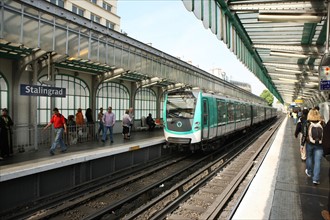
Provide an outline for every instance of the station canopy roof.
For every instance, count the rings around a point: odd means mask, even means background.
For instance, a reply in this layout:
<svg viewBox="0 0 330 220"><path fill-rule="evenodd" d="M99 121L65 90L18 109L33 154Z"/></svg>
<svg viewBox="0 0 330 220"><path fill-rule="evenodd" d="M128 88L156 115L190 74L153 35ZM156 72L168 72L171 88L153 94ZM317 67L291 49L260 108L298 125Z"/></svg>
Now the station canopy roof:
<svg viewBox="0 0 330 220"><path fill-rule="evenodd" d="M327 99L327 91L319 91L319 73L318 69L323 55L324 55L327 29L327 2L323 0L298 1L290 0L226 0L205 1L183 0L184 5L188 11L192 11L198 19L202 20L205 28L210 28L215 35L226 44L229 49L261 80L269 90L280 102L291 103L297 100L304 100L305 103L314 104Z"/></svg>

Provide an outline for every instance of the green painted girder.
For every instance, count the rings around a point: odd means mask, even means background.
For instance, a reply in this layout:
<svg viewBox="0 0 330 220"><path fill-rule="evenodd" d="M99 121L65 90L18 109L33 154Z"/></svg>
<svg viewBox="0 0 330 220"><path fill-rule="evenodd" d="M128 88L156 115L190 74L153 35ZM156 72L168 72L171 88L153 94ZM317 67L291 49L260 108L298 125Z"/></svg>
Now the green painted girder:
<svg viewBox="0 0 330 220"><path fill-rule="evenodd" d="M68 68L74 71L91 72L89 73L95 75L100 74L105 72L107 71L103 71L100 69L98 69L96 65L84 65L77 63L76 64L69 62L62 62L60 63L55 63L55 67L65 68L69 69ZM110 72L110 69L109 70Z"/></svg>
<svg viewBox="0 0 330 220"><path fill-rule="evenodd" d="M284 103L283 99L277 90L266 69L262 63L262 61L259 56L254 49L252 45L252 43L249 37L239 19L234 15L233 15L228 7L227 3L223 0L216 0L219 4L220 5L222 10L236 30L236 31L241 39L248 50L249 54L251 58L243 61L250 69L261 81L272 94L282 103ZM249 59L255 59L254 60L258 66L258 68L256 68L252 69L251 66L251 62L253 62ZM226 34L230 33L227 29Z"/></svg>
<svg viewBox="0 0 330 220"><path fill-rule="evenodd" d="M27 56L31 54L33 50L32 49L19 46L14 46L7 44L0 43L0 56L3 58L14 60L19 60L23 57Z"/></svg>

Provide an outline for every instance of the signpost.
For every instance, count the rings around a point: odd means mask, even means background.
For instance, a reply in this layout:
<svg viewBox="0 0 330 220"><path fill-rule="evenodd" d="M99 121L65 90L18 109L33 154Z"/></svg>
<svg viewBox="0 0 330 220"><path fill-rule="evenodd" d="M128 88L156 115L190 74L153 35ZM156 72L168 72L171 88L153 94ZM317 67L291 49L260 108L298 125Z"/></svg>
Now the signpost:
<svg viewBox="0 0 330 220"><path fill-rule="evenodd" d="M319 75L320 83L319 87L321 91L326 91L330 90L330 58L327 53L326 53L323 57L320 64L319 69Z"/></svg>
<svg viewBox="0 0 330 220"><path fill-rule="evenodd" d="M45 86L29 85L25 84L21 84L20 87L20 95L33 96L38 96L57 97L66 97L66 88L53 87Z"/></svg>

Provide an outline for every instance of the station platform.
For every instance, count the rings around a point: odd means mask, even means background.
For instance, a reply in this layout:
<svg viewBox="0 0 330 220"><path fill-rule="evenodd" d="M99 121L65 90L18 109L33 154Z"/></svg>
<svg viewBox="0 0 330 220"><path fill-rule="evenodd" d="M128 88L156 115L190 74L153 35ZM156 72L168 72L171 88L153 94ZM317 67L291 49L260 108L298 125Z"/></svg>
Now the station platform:
<svg viewBox="0 0 330 220"><path fill-rule="evenodd" d="M324 220L320 212L327 209L329 188L329 179L328 175L329 163L325 158L322 158L321 166L320 185L314 185L311 178L307 177L305 173L306 166L305 162L301 160L299 148L299 139L294 137L295 127L292 118L286 117L279 129L272 145L256 175L250 185L248 190L235 213L232 219L285 219Z"/></svg>
<svg viewBox="0 0 330 220"><path fill-rule="evenodd" d="M155 145L164 143L163 129L156 129L152 131L137 131L132 133L130 140L124 140L122 134L114 134L114 143L110 143L109 138L104 144L101 140L97 140L68 146L67 152L61 153L59 146L56 150L55 155L51 156L49 152L50 147L42 147L36 151L27 151L23 153L18 153L11 157L4 160L0 161L0 182L7 181L13 179L54 169L94 160L122 153L140 149Z"/></svg>

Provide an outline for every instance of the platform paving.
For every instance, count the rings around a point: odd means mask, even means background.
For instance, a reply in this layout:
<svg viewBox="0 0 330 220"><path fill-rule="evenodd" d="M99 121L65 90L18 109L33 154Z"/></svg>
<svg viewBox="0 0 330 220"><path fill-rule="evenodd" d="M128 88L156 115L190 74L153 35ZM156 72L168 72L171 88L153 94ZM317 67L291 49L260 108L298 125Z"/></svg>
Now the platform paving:
<svg viewBox="0 0 330 220"><path fill-rule="evenodd" d="M327 208L328 200L329 185L328 172L329 162L322 158L321 167L321 184L316 186L312 184L312 179L305 174L306 167L305 162L301 160L299 149L299 140L294 137L295 126L293 122L292 118L285 118L264 161L235 214L232 219L284 219L322 220L321 211Z"/></svg>
<svg viewBox="0 0 330 220"><path fill-rule="evenodd" d="M22 153L15 153L13 157L7 158L4 160L0 161L0 172L1 174L1 169L10 166L15 166L15 164L32 163L49 158L56 158L60 157L64 155L73 154L76 152L91 152L91 153L97 149L111 148L115 148L127 144L131 145L133 143L141 141L155 138L159 138L164 136L163 129L159 128L152 131L136 131L131 134L130 140L124 140L122 134L114 134L114 143L111 144L109 140L109 134L107 141L103 143L100 139L89 141L90 142L79 143L69 146L67 152L61 153L59 145L54 156L51 156L49 152L50 146L41 147L37 150L32 150L26 151Z"/></svg>

